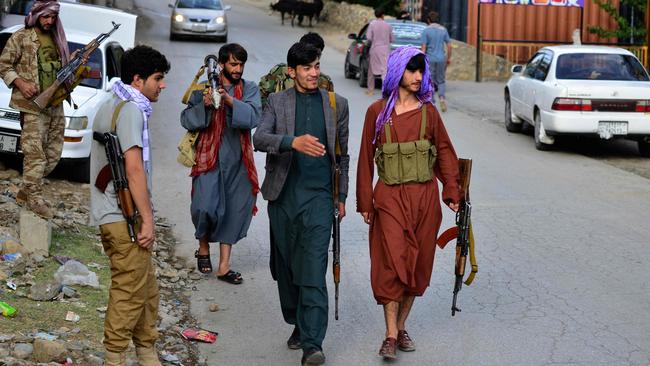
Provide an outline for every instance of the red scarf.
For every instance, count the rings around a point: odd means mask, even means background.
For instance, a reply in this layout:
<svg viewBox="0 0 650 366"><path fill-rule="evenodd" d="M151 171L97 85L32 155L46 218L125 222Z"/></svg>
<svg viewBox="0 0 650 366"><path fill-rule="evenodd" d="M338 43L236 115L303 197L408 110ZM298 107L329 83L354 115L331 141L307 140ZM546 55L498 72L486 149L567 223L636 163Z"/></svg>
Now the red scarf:
<svg viewBox="0 0 650 366"><path fill-rule="evenodd" d="M213 110L212 115L212 120L208 127L200 132L196 148L196 163L192 168L190 176L194 177L216 168L218 159L218 155L224 129L226 125L226 112L225 107L223 104L217 109ZM240 143L242 151L242 159L246 168L249 181L251 182L253 195L255 198L259 190L259 184L253 156L253 148L251 142L250 131L242 129L240 131ZM241 100L243 96L243 80L234 86L234 98ZM253 215L257 213L257 208L255 204L253 207Z"/></svg>

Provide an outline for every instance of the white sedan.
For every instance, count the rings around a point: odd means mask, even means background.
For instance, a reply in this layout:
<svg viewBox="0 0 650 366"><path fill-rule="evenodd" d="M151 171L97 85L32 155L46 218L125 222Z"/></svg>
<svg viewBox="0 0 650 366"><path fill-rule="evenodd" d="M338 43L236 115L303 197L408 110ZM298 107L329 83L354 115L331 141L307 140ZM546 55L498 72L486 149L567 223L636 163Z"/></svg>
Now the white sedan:
<svg viewBox="0 0 650 366"><path fill-rule="evenodd" d="M566 45L541 48L526 65L516 65L512 67L512 75L505 88L505 126L509 132L519 132L525 122L534 127L535 146L539 150L550 150L557 136L564 135L596 136L602 139L625 138L637 141L640 154L650 158L650 77L637 58L627 50L601 46Z"/></svg>

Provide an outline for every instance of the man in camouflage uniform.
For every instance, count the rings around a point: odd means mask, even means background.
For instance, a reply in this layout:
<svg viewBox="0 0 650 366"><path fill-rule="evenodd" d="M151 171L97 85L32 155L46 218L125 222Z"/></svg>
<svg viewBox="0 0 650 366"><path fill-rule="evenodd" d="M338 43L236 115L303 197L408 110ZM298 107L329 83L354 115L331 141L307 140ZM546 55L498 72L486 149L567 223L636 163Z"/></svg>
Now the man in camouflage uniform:
<svg viewBox="0 0 650 366"><path fill-rule="evenodd" d="M292 78L289 78L287 64L283 63L279 63L272 68L269 73L262 77L259 83L259 87L261 96L262 106L266 104L268 96L272 93L279 92L294 86L294 82ZM309 44L317 48L322 52L325 46L324 41L318 33L310 32L301 37L300 42ZM334 91L334 86L330 77L322 73L321 72L318 82L318 88L327 90L328 91Z"/></svg>
<svg viewBox="0 0 650 366"><path fill-rule="evenodd" d="M42 181L56 166L60 158L63 145L65 122L62 104L40 109L32 100L51 85L55 81L57 72L71 59L64 31L58 16L60 4L56 0L36 0L25 20L25 28L16 31L9 39L0 58L0 76L9 88L13 88L10 107L20 111L21 129L21 148L24 154L23 167L23 185L16 198L16 202L44 218L52 218L53 214L49 205L42 197Z"/></svg>

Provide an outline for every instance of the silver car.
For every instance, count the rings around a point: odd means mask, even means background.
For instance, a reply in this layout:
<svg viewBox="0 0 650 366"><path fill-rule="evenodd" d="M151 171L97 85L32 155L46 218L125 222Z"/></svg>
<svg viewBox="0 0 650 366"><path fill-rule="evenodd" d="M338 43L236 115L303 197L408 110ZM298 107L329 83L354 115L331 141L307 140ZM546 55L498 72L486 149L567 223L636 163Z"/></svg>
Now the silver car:
<svg viewBox="0 0 650 366"><path fill-rule="evenodd" d="M226 43L228 32L226 11L232 8L228 5L224 6L222 0L176 0L175 4L170 4L169 7L173 9L171 16L170 35L170 40L174 40L180 37L205 37L214 38L220 42Z"/></svg>

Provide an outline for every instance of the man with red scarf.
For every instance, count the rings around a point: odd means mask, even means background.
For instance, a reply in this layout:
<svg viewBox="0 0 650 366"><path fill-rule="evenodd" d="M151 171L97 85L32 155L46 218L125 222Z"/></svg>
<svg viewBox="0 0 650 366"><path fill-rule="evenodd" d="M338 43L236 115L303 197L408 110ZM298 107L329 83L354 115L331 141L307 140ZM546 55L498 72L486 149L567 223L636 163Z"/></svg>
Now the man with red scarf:
<svg viewBox="0 0 650 366"><path fill-rule="evenodd" d="M212 273L209 242L220 242L219 265L216 274L218 279L234 284L240 284L243 280L241 274L230 269L231 246L246 236L252 217L256 210L256 196L259 189L257 174L254 163L251 139L251 130L256 127L261 113L261 103L259 90L256 83L244 80L242 76L247 58L247 51L239 44L232 43L221 46L218 56L218 62L221 69L219 93L221 97L220 106L213 106L212 90L196 91L190 97L187 108L181 113L181 125L189 131L200 131L196 147L196 163L191 169L192 183L191 216L196 229L195 236L199 242L199 248L196 252L197 268L202 273Z"/></svg>
<svg viewBox="0 0 650 366"><path fill-rule="evenodd" d="M63 145L65 122L62 104L47 107L41 110L32 100L51 85L55 81L57 72L71 59L64 30L58 15L60 5L58 1L48 0L36 0L25 20L25 28L18 30L9 38L0 58L0 76L9 88L13 88L10 107L19 110L22 129L21 138L21 148L24 154L23 167L23 185L16 198L17 203L46 219L52 218L53 214L49 205L42 197L42 179L55 168L60 158Z"/></svg>

